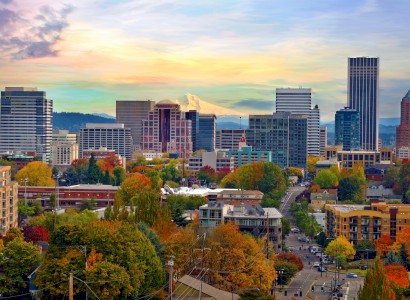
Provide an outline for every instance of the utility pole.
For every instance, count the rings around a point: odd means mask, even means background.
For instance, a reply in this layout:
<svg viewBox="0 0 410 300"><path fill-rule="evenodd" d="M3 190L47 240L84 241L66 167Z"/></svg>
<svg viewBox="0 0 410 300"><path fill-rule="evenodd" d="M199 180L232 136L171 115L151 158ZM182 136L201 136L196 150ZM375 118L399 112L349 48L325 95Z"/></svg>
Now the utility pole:
<svg viewBox="0 0 410 300"><path fill-rule="evenodd" d="M268 266L269 264L269 235L270 237L269 229L270 231L269 224L269 215L267 212L266 221L266 233L267 231L266 236L266 262Z"/></svg>
<svg viewBox="0 0 410 300"><path fill-rule="evenodd" d="M85 260L85 272L87 269L87 245L82 245L84 246L78 246L78 247L80 251L84 256ZM88 299L88 290L86 287L85 293L87 294L85 294L86 300Z"/></svg>
<svg viewBox="0 0 410 300"><path fill-rule="evenodd" d="M73 300L73 273L70 273L69 276L69 300Z"/></svg>
<svg viewBox="0 0 410 300"><path fill-rule="evenodd" d="M172 255L168 261L169 271L169 288L170 300L174 299L173 298L173 272L174 258L176 258Z"/></svg>

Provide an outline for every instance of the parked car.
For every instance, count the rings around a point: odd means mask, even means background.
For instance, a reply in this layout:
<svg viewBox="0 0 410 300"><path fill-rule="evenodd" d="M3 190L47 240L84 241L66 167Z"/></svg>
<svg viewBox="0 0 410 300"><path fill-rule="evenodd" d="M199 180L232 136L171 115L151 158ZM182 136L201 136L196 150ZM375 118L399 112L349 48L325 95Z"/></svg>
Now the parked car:
<svg viewBox="0 0 410 300"><path fill-rule="evenodd" d="M313 265L313 267L320 267L321 266L320 262L314 262Z"/></svg>
<svg viewBox="0 0 410 300"><path fill-rule="evenodd" d="M305 237L298 237L298 241L308 243L310 241L309 238Z"/></svg>
<svg viewBox="0 0 410 300"><path fill-rule="evenodd" d="M292 228L291 231L293 233L300 233L300 230L297 228Z"/></svg>
<svg viewBox="0 0 410 300"><path fill-rule="evenodd" d="M346 273L346 277L349 278L356 278L359 276L357 274L349 272L350 273Z"/></svg>
<svg viewBox="0 0 410 300"><path fill-rule="evenodd" d="M367 270L368 268L368 266L367 265L364 265L360 266L360 269L363 270Z"/></svg>
<svg viewBox="0 0 410 300"><path fill-rule="evenodd" d="M320 272L326 272L327 271L325 267L319 267L318 270Z"/></svg>

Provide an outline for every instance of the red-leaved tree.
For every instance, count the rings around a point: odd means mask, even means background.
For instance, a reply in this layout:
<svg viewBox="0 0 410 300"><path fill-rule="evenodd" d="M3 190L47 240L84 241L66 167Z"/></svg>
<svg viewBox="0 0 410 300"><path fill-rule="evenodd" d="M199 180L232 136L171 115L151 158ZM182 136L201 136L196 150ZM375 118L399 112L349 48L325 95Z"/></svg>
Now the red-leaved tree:
<svg viewBox="0 0 410 300"><path fill-rule="evenodd" d="M293 264L297 267L299 271L303 269L304 267L304 265L300 256L290 253L281 253L276 256L275 261L280 261L287 262Z"/></svg>
<svg viewBox="0 0 410 300"><path fill-rule="evenodd" d="M41 226L27 225L23 228L23 233L25 241L34 243L42 241L48 241L49 237L49 232L43 227Z"/></svg>

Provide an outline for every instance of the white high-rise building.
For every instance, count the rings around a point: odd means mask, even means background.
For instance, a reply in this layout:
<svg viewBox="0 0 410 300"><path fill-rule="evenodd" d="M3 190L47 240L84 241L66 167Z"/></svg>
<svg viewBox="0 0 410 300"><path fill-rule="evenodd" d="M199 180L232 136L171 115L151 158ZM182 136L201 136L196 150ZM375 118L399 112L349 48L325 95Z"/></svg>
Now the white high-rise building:
<svg viewBox="0 0 410 300"><path fill-rule="evenodd" d="M308 155L313 156L320 156L320 111L317 105L312 109L311 106L311 88L276 88L276 112L289 112L293 114L300 114L308 116L308 124L307 147Z"/></svg>
<svg viewBox="0 0 410 300"><path fill-rule="evenodd" d="M58 130L53 132L52 139L52 162L53 166L60 165L70 165L74 159L78 159L78 151L77 134L71 133L67 130Z"/></svg>
<svg viewBox="0 0 410 300"><path fill-rule="evenodd" d="M325 155L325 149L327 146L327 127L321 127L320 130L320 155L324 157Z"/></svg>

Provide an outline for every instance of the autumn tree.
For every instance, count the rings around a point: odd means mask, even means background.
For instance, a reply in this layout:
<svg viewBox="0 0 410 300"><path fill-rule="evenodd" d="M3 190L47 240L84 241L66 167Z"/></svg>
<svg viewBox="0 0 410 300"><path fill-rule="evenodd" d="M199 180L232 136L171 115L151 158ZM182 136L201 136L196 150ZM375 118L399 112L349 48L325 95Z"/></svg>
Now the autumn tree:
<svg viewBox="0 0 410 300"><path fill-rule="evenodd" d="M201 182L211 183L216 182L217 178L217 174L215 170L209 166L204 166L198 171L197 176L198 180L203 181Z"/></svg>
<svg viewBox="0 0 410 300"><path fill-rule="evenodd" d="M151 179L146 176L141 174L134 173L129 175L129 177L124 180L120 186L120 187L116 193L116 197L119 197L122 201L123 204L127 205L131 203L132 203L132 199L140 192L145 189L151 187Z"/></svg>
<svg viewBox="0 0 410 300"><path fill-rule="evenodd" d="M41 226L36 226L29 224L28 224L23 227L22 231L24 236L24 240L28 242L32 242L35 243L43 241L48 241L49 237L49 233L48 230Z"/></svg>
<svg viewBox="0 0 410 300"><path fill-rule="evenodd" d="M89 160L88 169L88 183L93 184L100 183L102 180L103 175L101 170L98 166L93 152Z"/></svg>
<svg viewBox="0 0 410 300"><path fill-rule="evenodd" d="M114 183L115 186L119 186L125 180L126 176L125 169L123 167L119 166L115 166L113 169Z"/></svg>
<svg viewBox="0 0 410 300"><path fill-rule="evenodd" d="M338 184L338 179L337 177L332 171L328 170L322 170L316 175L313 181L314 183L318 185L322 188L329 188L336 187Z"/></svg>
<svg viewBox="0 0 410 300"><path fill-rule="evenodd" d="M388 252L393 248L394 241L387 235L381 235L381 237L374 242L375 248L377 252L381 257L385 257Z"/></svg>
<svg viewBox="0 0 410 300"><path fill-rule="evenodd" d="M379 258L376 258L372 267L367 271L363 287L359 290L358 295L358 300L366 300L370 299L375 300L395 300L395 295L391 287L390 281L385 273L385 271Z"/></svg>
<svg viewBox="0 0 410 300"><path fill-rule="evenodd" d="M330 255L336 258L336 257L340 256L344 256L347 258L353 258L356 252L354 248L353 244L348 241L347 238L341 235L342 236L339 236L334 240L329 243L324 252L326 255Z"/></svg>
<svg viewBox="0 0 410 300"><path fill-rule="evenodd" d="M34 161L29 163L19 171L18 171L16 175L16 179L21 186L55 186L55 181L52 177L52 169L42 162L38 161ZM26 182L26 178L28 179Z"/></svg>
<svg viewBox="0 0 410 300"><path fill-rule="evenodd" d="M289 253L282 253L278 255L276 255L275 260L276 262L281 261L289 262L290 263L295 265L298 269L300 272L304 267L304 265L302 261L301 257L295 254Z"/></svg>
<svg viewBox="0 0 410 300"><path fill-rule="evenodd" d="M308 166L308 173L311 174L315 174L316 170L316 164L320 159L320 157L316 156L308 156L307 164Z"/></svg>
<svg viewBox="0 0 410 300"><path fill-rule="evenodd" d="M396 285L402 288L405 288L409 286L409 280L406 268L402 265L400 264L394 263L386 266L384 268L386 276L390 282L394 285Z"/></svg>

